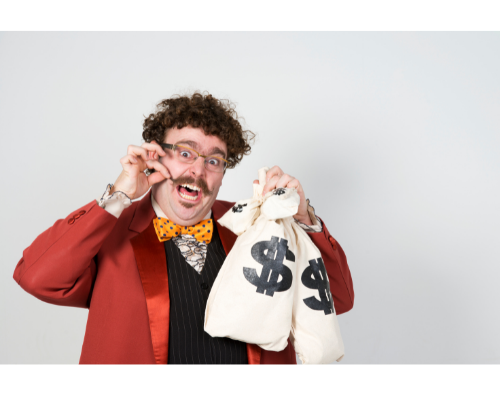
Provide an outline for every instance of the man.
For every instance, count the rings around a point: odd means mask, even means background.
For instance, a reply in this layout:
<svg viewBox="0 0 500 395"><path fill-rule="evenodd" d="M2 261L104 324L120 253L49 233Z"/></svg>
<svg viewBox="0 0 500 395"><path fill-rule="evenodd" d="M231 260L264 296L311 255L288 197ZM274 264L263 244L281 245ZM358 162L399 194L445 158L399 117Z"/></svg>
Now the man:
<svg viewBox="0 0 500 395"><path fill-rule="evenodd" d="M90 308L80 363L295 363L295 354L290 342L284 351L272 352L228 338L213 338L203 331L203 317L207 299L218 272L237 237L217 222L235 203L216 200L226 170L235 167L250 150L251 131L243 131L232 106L209 95L196 93L191 96L174 97L160 103L156 112L144 120L143 146L129 146L127 155L120 160L123 170L114 184L109 185L101 199L83 206L44 232L26 249L14 272L14 278L23 289L45 302L66 306ZM279 187L296 188L300 198L299 211L293 218L304 228L321 252L329 277L336 313L340 314L352 309L354 297L352 281L344 252L309 205L299 181L275 166L268 171L264 193ZM131 203L146 193L142 200Z"/></svg>

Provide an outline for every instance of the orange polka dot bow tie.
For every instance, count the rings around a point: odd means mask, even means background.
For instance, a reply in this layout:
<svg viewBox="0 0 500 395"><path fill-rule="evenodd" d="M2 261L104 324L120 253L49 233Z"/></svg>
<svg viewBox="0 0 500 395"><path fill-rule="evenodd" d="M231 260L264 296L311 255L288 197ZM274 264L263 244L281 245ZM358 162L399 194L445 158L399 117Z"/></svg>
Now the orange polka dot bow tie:
<svg viewBox="0 0 500 395"><path fill-rule="evenodd" d="M158 217L153 220L155 229L160 242L167 241L173 237L177 237L183 234L193 235L197 241L209 244L211 240L213 232L213 223L211 219L203 220L197 224L192 226L185 226L177 225L170 220L160 217Z"/></svg>

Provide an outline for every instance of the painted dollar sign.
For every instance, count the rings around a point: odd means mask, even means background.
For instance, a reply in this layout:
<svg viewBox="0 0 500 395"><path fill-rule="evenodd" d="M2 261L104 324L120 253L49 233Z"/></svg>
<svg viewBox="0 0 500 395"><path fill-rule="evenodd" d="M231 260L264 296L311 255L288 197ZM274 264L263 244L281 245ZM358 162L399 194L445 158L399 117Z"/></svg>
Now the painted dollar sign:
<svg viewBox="0 0 500 395"><path fill-rule="evenodd" d="M279 239L277 236L272 236L270 241L260 241L253 245L251 249L251 255L257 262L263 265L262 271L259 278L257 271L253 268L244 267L243 272L245 277L249 282L257 287L256 292L272 297L275 292L282 292L290 289L293 277L292 272L289 267L283 264L284 259L294 262L295 258L294 254L287 248L288 241L283 238ZM279 276L281 274L282 280L278 282Z"/></svg>
<svg viewBox="0 0 500 395"><path fill-rule="evenodd" d="M310 308L314 310L323 310L325 315L330 314L334 312L333 300L331 295L330 288L326 273L325 267L321 257L316 260L315 259L309 260L309 265L303 272L301 278L302 283L309 289L318 289L321 301L317 299L313 296L303 299L304 303Z"/></svg>

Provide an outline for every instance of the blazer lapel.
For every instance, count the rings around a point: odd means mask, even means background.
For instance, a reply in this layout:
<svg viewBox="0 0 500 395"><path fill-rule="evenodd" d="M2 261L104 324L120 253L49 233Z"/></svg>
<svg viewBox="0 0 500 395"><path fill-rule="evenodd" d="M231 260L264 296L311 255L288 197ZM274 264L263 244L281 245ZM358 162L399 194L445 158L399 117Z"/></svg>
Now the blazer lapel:
<svg viewBox="0 0 500 395"><path fill-rule="evenodd" d="M131 239L131 242L145 295L148 313L155 360L157 364L166 364L168 355L168 340L170 307L167 270L166 263L166 256L163 243L159 242L152 222L155 215L151 202L151 190L139 203L129 229L140 233Z"/></svg>

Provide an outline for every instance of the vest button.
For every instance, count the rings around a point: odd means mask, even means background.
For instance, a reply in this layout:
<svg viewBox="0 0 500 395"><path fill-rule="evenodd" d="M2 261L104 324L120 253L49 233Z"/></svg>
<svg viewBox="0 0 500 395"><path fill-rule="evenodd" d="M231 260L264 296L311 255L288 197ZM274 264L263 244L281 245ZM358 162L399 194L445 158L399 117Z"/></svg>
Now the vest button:
<svg viewBox="0 0 500 395"><path fill-rule="evenodd" d="M332 245L334 250L336 250L337 249L336 244L336 243L335 239L331 236L329 236L329 240L331 244Z"/></svg>
<svg viewBox="0 0 500 395"><path fill-rule="evenodd" d="M75 221L75 218L72 218L68 220L68 222L71 226Z"/></svg>
<svg viewBox="0 0 500 395"><path fill-rule="evenodd" d="M200 284L200 286L203 290L207 290L208 288L208 284L207 284L203 282L203 283Z"/></svg>

